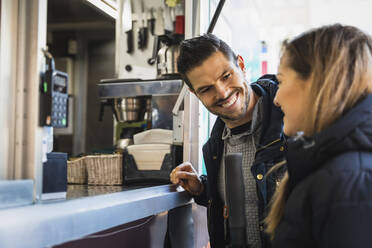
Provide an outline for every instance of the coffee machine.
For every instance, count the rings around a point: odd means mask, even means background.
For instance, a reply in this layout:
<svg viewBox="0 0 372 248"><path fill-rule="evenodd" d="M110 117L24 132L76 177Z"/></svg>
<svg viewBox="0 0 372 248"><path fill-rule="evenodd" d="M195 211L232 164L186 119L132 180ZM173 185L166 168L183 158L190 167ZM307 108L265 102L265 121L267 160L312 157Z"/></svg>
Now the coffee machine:
<svg viewBox="0 0 372 248"><path fill-rule="evenodd" d="M105 108L110 108L115 120L114 127L113 144L118 145L120 139L123 138L123 133L125 128L134 124L145 129L156 129L154 128L174 130L174 143L182 144L182 125L178 124L173 124L174 120L173 107L176 103L183 84L182 79L174 79L155 79L151 80L129 79L115 79L101 80L98 86L98 94L101 104L100 119L103 116ZM180 107L182 114L182 104Z"/></svg>
<svg viewBox="0 0 372 248"><path fill-rule="evenodd" d="M118 79L102 80L98 85L98 92L101 103L101 107L100 116L102 116L105 106L110 107L115 118L115 126L125 123L143 121L147 129L156 128L173 130L173 144L179 145L183 145L183 106L182 101L187 91L187 87L178 73L176 63L179 52L179 46L184 37L182 28L184 23L184 17L178 16L179 22L176 22L176 32L154 36L154 45L152 58L147 60L150 65L156 63L156 67L157 75L156 79L147 80L135 79ZM212 33L212 32L226 0L220 0L208 28L207 33ZM114 145L118 140L119 134L118 128L114 128Z"/></svg>

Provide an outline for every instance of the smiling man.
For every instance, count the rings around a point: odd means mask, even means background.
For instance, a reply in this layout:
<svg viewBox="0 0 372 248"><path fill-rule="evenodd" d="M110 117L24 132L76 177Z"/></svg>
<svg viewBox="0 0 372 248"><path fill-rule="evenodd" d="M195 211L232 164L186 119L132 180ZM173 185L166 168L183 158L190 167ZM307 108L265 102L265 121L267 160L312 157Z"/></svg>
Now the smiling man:
<svg viewBox="0 0 372 248"><path fill-rule="evenodd" d="M225 153L236 152L242 153L243 157L242 168L244 181L247 240L249 247L269 247L269 240L264 231L262 224L266 214L266 208L281 177L282 171L277 172L264 176L271 167L283 159L281 134L282 128L282 111L272 103L277 89L276 77L272 75L265 75L254 83L248 84L245 78L245 69L244 62L241 56L236 56L229 46L214 35L208 34L187 40L181 44L178 62L178 69L189 88L210 112L218 116L209 139L203 148L203 153L207 174L199 176L191 164L186 162L176 167L172 172L170 176L172 183L180 185L193 196L196 202L208 208L208 230L212 247L225 247L229 242L228 213L226 205L225 172L229 165L224 163Z"/></svg>
<svg viewBox="0 0 372 248"><path fill-rule="evenodd" d="M221 51L216 51L198 66L188 71L185 75L187 77L191 91L197 95L198 97L210 112L220 117L224 121L228 128L233 128L242 124L246 123L252 119L252 113L248 113L248 105L254 105L257 99L245 82L244 75L244 63L241 56L237 56L237 62L230 61ZM182 67L180 64L180 70ZM252 99L250 96L252 93Z"/></svg>

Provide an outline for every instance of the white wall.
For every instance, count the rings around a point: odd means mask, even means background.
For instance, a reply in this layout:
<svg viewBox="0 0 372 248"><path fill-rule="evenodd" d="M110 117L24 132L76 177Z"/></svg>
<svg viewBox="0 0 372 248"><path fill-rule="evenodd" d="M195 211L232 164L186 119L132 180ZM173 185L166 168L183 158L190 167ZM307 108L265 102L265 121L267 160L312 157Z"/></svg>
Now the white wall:
<svg viewBox="0 0 372 248"><path fill-rule="evenodd" d="M282 41L287 38L291 38L311 28L317 27L328 24L339 23L356 26L371 34L372 30L372 22L368 20L371 14L370 11L372 8L372 1L364 0L278 0L274 1L266 0L253 0L253 5L260 17L262 30L260 32L260 39L267 40L269 47L269 73L276 73L279 57L279 53Z"/></svg>
<svg viewBox="0 0 372 248"><path fill-rule="evenodd" d="M310 13L311 25L315 27L318 26L333 23L339 22L343 24L354 25L367 32L372 33L371 11L372 7L372 1L366 0L325 0L313 0L309 1Z"/></svg>
<svg viewBox="0 0 372 248"><path fill-rule="evenodd" d="M127 52L127 46L126 41L128 36L123 32L118 31L118 25L117 27L116 36L117 34L116 42L117 40L116 73L119 78L133 78L152 79L156 78L156 64L150 66L147 62L148 59L152 57L153 45L154 41L154 37L149 33L148 37L148 41L147 48L143 50L138 49L138 36L137 31L143 23L135 20L140 15L141 11L141 1L137 0L132 0L131 3L132 3L133 23L133 36L134 38L133 43L134 49L133 53L129 54ZM143 0L145 9L149 10L154 7L154 13L155 19L156 17L156 9L159 7L165 8L164 0ZM129 72L125 70L125 65L132 65L133 70ZM123 0L117 0L119 6ZM121 10L120 6L119 8L119 13ZM156 20L155 21L156 26Z"/></svg>

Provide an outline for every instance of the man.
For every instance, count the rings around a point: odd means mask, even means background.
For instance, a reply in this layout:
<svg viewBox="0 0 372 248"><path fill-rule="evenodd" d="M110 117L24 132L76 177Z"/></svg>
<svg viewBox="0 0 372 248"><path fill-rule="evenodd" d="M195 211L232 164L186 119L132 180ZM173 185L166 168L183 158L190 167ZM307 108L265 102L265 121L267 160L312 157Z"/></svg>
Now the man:
<svg viewBox="0 0 372 248"><path fill-rule="evenodd" d="M236 56L227 44L213 35L208 34L182 42L180 49L180 54L178 60L178 69L191 92L195 94L210 112L218 116L209 139L203 148L203 155L207 171L207 175L198 176L191 164L187 162L180 165L173 170L170 176L172 183L180 185L193 196L196 202L208 208L208 230L212 247L224 247L229 244L228 211L225 202L226 197L225 184L225 170L224 157L227 152L240 152L243 156L242 168L244 181L247 236L247 241L250 247L269 247L269 241L264 232L263 221L266 215L267 207L280 177L279 172L274 173L264 176L272 166L283 160L281 135L282 125L282 112L272 103L277 89L276 76L268 75L264 76L255 83L248 85L245 78L245 69L243 60L241 56Z"/></svg>

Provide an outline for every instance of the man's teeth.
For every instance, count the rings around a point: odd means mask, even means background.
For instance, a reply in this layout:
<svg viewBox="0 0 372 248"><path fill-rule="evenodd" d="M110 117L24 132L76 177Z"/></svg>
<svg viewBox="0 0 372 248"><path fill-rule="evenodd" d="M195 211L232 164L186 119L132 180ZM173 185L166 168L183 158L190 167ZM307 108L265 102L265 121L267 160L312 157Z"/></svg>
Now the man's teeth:
<svg viewBox="0 0 372 248"><path fill-rule="evenodd" d="M237 94L235 93L234 95L229 98L226 102L221 105L221 106L225 108L230 106L235 102L237 98Z"/></svg>

